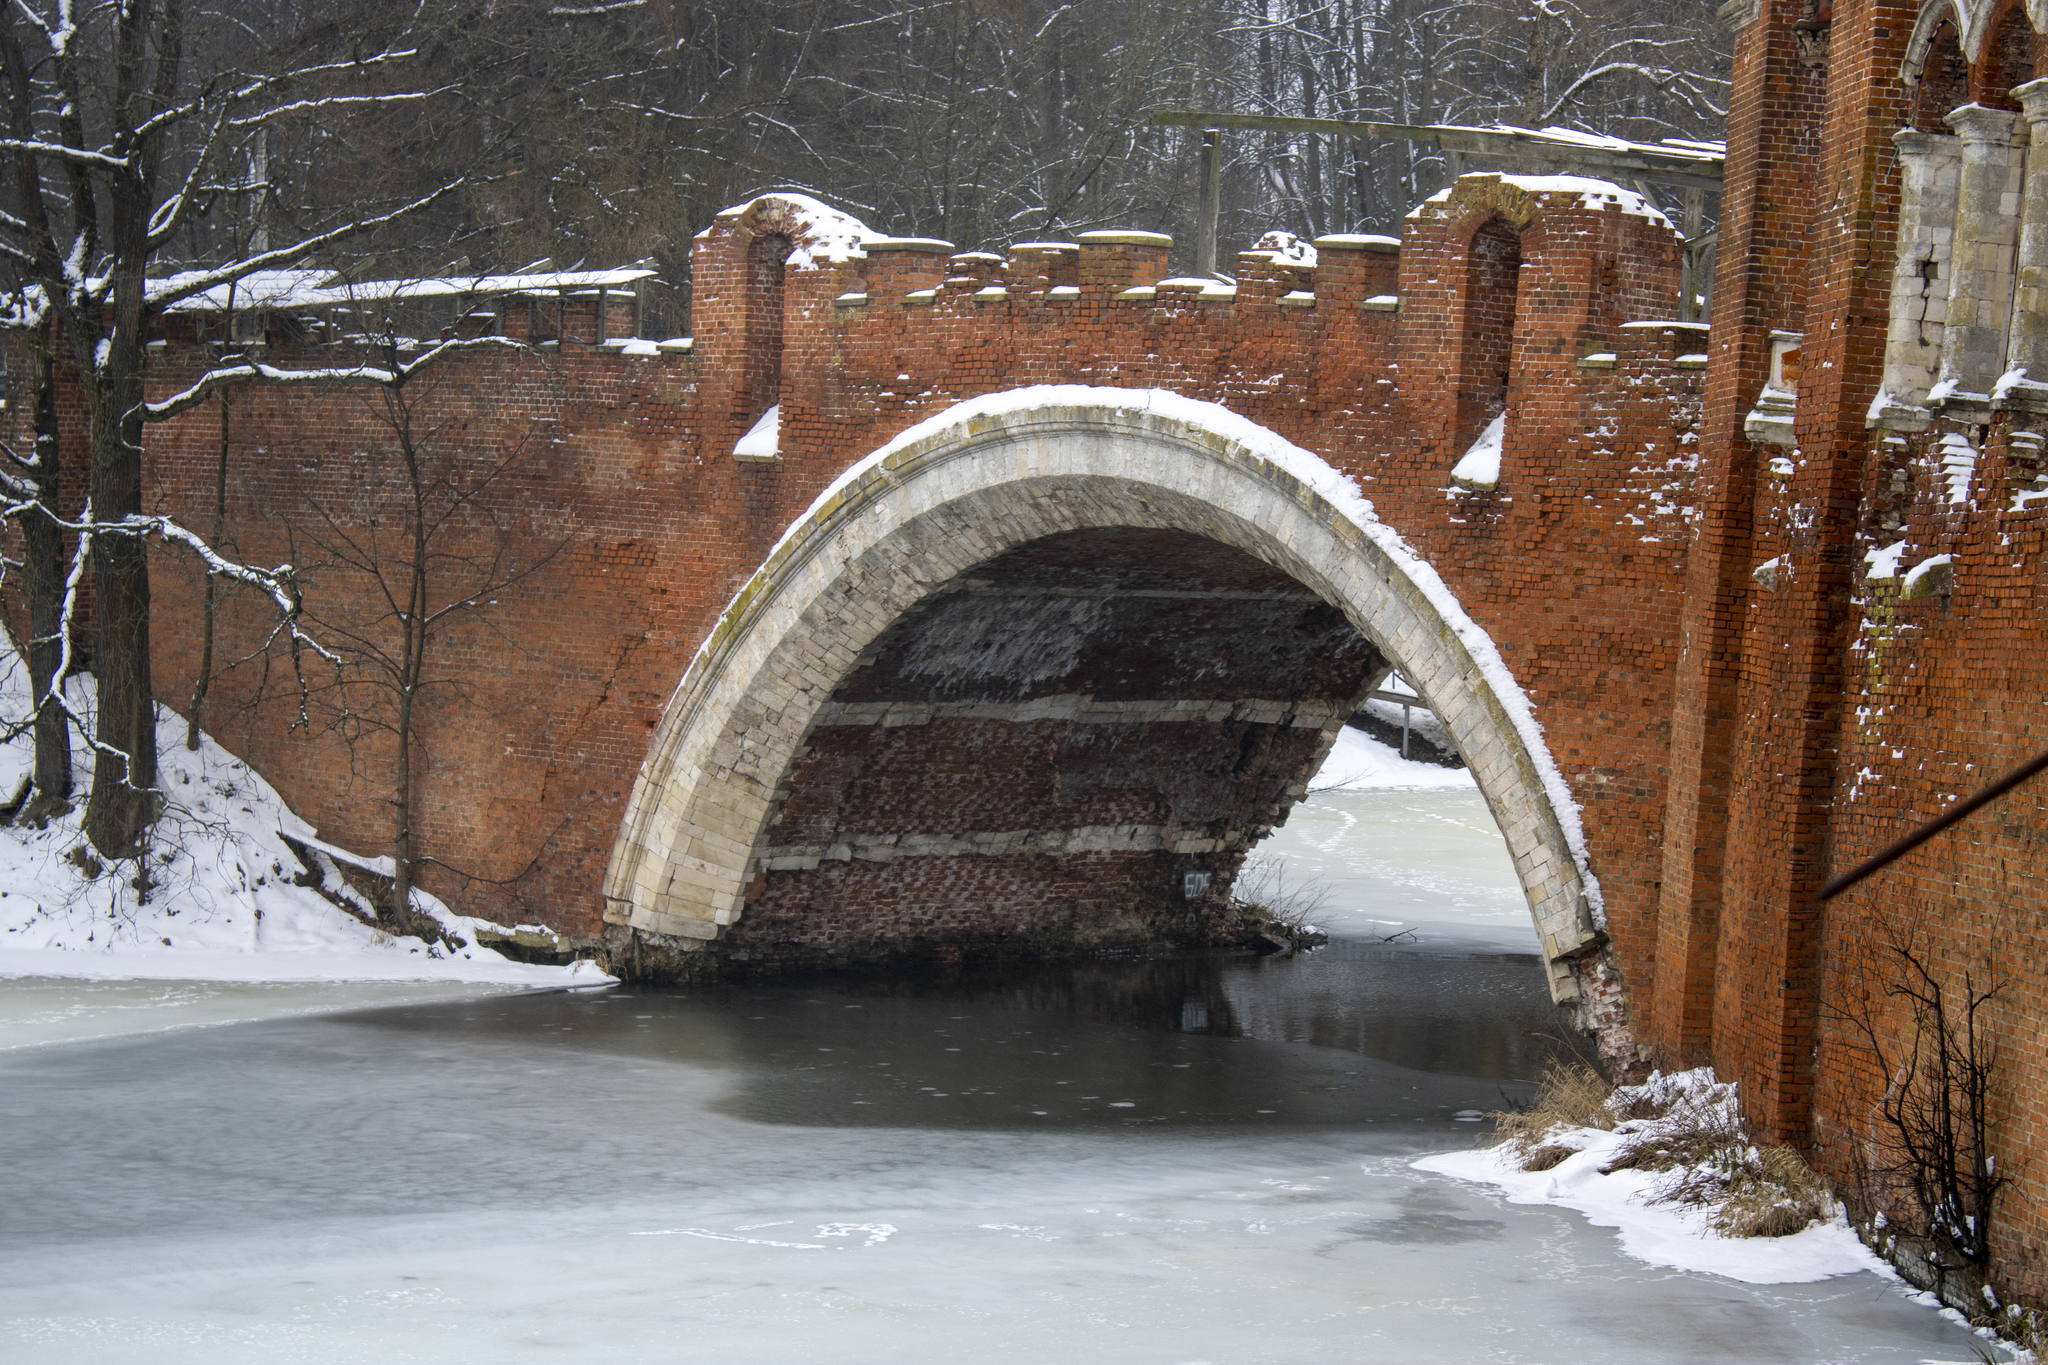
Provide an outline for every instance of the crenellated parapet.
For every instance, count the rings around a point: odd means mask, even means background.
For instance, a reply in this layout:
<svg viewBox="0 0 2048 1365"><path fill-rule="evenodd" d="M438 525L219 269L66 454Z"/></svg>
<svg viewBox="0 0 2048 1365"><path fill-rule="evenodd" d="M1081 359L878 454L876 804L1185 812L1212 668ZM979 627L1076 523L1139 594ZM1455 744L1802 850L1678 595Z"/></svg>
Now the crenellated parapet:
<svg viewBox="0 0 2048 1365"><path fill-rule="evenodd" d="M774 405L782 457L815 459L859 429L879 439L955 401L1002 388L1053 382L1158 387L1227 404L1334 458L1376 458L1395 445L1403 463L1444 473L1505 412L1509 450L1549 444L1558 403L1606 384L1600 358L1616 351L1625 322L1675 316L1681 243L1669 222L1637 194L1603 182L1566 177L1470 176L1414 211L1399 238L1347 233L1241 251L1229 280L1169 276L1170 238L1147 232L1089 232L1070 242L1019 242L1004 255L957 252L942 240L886 237L801 197L769 195L723 214L695 242L696 355L707 444L739 439ZM788 254L779 281L762 274L762 243ZM781 375L773 399L744 375ZM1543 393L1526 422L1516 395ZM779 325L763 311L780 290Z"/></svg>

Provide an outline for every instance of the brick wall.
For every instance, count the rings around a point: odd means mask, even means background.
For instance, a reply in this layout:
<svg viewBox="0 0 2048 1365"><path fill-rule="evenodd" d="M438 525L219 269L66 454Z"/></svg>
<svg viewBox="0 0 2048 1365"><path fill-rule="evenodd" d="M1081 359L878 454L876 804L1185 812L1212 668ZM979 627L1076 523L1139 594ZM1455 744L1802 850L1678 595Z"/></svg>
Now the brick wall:
<svg viewBox="0 0 2048 1365"><path fill-rule="evenodd" d="M1688 567L1657 944L1658 987L1646 1012L1656 1048L1671 1060L1707 1060L1741 1084L1746 1109L1777 1137L1805 1144L1827 1171L1912 1226L1911 1203L1866 1170L1884 1088L1860 1030L1868 1022L1894 1046L1911 1038L1914 1023L1890 989L1907 974L1892 946L1912 946L1952 992L1969 976L2003 983L1988 1022L2000 1060L1993 1102L1993 1148L2006 1171L2048 1141L2048 1053L2043 1043L2048 915L2038 853L2048 832L2048 792L2020 790L1846 895L1822 905L1820 885L2046 745L2042 506L2036 417L2023 406L1910 420L1913 397L1874 405L1886 367L1886 325L1903 186L1892 134L1910 126L1945 134L1941 116L1967 96L2008 108L2017 43L2001 38L2006 15L1978 15L1991 29L1964 93L1953 32L1937 33L1919 85L1901 79L1918 10L1875 0L1843 0L1817 28L1802 4L1765 1L1738 22L1736 82L1702 444L1700 520ZM2005 1195L1993 1251L2002 1291L2038 1303L2048 1292L2048 1213L2041 1176L2028 1169ZM1743 427L1768 375L1772 331L1800 333L1792 445L1750 440ZM1953 567L1907 584L1907 572L1945 553Z"/></svg>

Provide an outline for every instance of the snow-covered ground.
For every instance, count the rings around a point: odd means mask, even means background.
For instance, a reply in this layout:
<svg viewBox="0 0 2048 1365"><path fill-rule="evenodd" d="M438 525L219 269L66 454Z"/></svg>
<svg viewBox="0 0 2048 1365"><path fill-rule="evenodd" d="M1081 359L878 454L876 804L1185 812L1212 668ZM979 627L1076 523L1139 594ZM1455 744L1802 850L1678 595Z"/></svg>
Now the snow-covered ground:
<svg viewBox="0 0 2048 1365"><path fill-rule="evenodd" d="M1716 1208L1668 1201L1680 1171L1604 1170L1623 1156L1633 1136L1659 1119L1620 1122L1613 1131L1596 1127L1555 1127L1541 1139L1544 1146L1571 1148L1574 1153L1546 1171L1524 1171L1515 1144L1440 1153L1412 1161L1411 1169L1498 1189L1507 1204L1559 1207L1579 1212L1594 1227L1615 1228L1621 1254L1651 1266L1717 1276L1751 1285L1806 1284L1866 1272L1900 1286L1900 1276L1860 1241L1839 1204L1795 1234L1779 1237L1722 1236L1714 1227ZM1710 1067L1667 1075L1653 1074L1642 1087L1623 1087L1608 1104L1625 1107L1629 1098L1657 1092L1694 1104L1726 1107L1725 1120L1732 1128L1737 1118L1735 1085L1718 1081ZM1931 1293L1918 1293L1912 1300L1978 1336L2017 1365L2034 1365L2035 1357L1970 1324Z"/></svg>
<svg viewBox="0 0 2048 1365"><path fill-rule="evenodd" d="M1458 789L1477 791L1477 783L1467 769L1451 769L1432 763L1403 759L1397 750L1372 738L1362 731L1346 725L1324 763L1308 784L1312 795L1332 791Z"/></svg>
<svg viewBox="0 0 2048 1365"><path fill-rule="evenodd" d="M149 885L138 890L135 863L104 864L94 856L80 826L91 773L91 753L78 745L74 809L39 828L0 826L0 976L235 982L444 982L536 987L595 985L612 980L586 961L563 967L517 963L478 943L477 930L498 927L455 913L430 896L419 894L419 905L466 945L458 948L385 933L295 881L307 871L285 838L315 845L311 855L329 888L342 885L331 854L319 850L316 830L291 812L263 778L204 735L196 752L184 748L184 721L171 712L159 711L160 783L169 803L146 856ZM0 716L27 712L27 672L10 652L0 656ZM0 795L11 796L31 767L31 740L26 734L0 747ZM91 679L78 677L67 694L81 714L91 709ZM370 866L377 862L336 849L331 853Z"/></svg>
<svg viewBox="0 0 2048 1365"><path fill-rule="evenodd" d="M1891 1271L1859 1241L1837 1205L1829 1218L1813 1220L1804 1230L1784 1237L1726 1237L1713 1230L1714 1207L1691 1207L1659 1199L1674 1183L1674 1173L1629 1169L1606 1171L1651 1119L1622 1123L1612 1130L1590 1127L1558 1127L1542 1138L1544 1145L1573 1149L1573 1154L1546 1171L1524 1171L1515 1144L1429 1156L1414 1163L1414 1168L1499 1187L1510 1203L1551 1205L1581 1211L1594 1226L1617 1228L1622 1252L1651 1265L1718 1275L1752 1284L1804 1283L1867 1270L1890 1277ZM1734 1085L1718 1081L1709 1067L1665 1076L1653 1075L1645 1085L1617 1092L1619 1099L1654 1090L1680 1103L1726 1110L1718 1119L1730 1133L1739 1132Z"/></svg>

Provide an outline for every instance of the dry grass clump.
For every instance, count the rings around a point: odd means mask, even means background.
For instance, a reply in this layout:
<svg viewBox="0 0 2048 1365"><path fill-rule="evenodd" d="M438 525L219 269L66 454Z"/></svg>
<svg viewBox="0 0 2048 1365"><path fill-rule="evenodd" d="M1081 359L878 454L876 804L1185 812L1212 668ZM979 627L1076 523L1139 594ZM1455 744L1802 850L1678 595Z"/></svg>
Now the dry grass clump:
<svg viewBox="0 0 2048 1365"><path fill-rule="evenodd" d="M1792 1235L1835 1212L1833 1193L1799 1153L1789 1148L1755 1142L1738 1111L1733 1086L1693 1072L1690 1084L1677 1077L1654 1077L1643 1086L1626 1088L1616 1094L1630 1109L1648 1111L1616 1125L1627 1137L1618 1155L1602 1169L1671 1172L1674 1176L1655 1194L1658 1201L1711 1209L1713 1229L1728 1237L1774 1237Z"/></svg>
<svg viewBox="0 0 2048 1365"><path fill-rule="evenodd" d="M1496 1135L1508 1144L1525 1171L1548 1170L1569 1157L1576 1149L1544 1141L1557 1129L1587 1128L1612 1129L1617 1118L1606 1106L1614 1088L1587 1065L1554 1061L1547 1065L1537 1096L1528 1108L1490 1113Z"/></svg>
<svg viewBox="0 0 2048 1365"><path fill-rule="evenodd" d="M1592 1128L1616 1132L1623 1139L1602 1174L1628 1170L1670 1174L1654 1200L1711 1209L1713 1230L1728 1237L1774 1237L1794 1234L1835 1212L1833 1192L1797 1151L1755 1142L1738 1112L1733 1085L1715 1082L1709 1071L1654 1077L1641 1086L1613 1088L1584 1065L1552 1063L1535 1100L1527 1109L1492 1114L1496 1130L1524 1171L1547 1171L1579 1150L1555 1138L1572 1129Z"/></svg>
<svg viewBox="0 0 2048 1365"><path fill-rule="evenodd" d="M1717 1149L1707 1161L1691 1167L1658 1197L1666 1201L1713 1209L1714 1230L1728 1237L1780 1237L1798 1233L1815 1221L1830 1218L1836 1205L1831 1189L1797 1151L1786 1147L1739 1142Z"/></svg>

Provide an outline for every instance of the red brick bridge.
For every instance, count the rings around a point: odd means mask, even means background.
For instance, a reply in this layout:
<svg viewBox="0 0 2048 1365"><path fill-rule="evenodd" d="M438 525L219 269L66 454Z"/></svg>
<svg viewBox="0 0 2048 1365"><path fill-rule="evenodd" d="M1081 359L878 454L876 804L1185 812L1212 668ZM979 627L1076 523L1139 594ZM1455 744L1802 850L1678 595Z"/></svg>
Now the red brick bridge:
<svg viewBox="0 0 2048 1365"><path fill-rule="evenodd" d="M1637 195L1594 181L1478 176L1416 210L1400 239L1351 235L1238 257L1236 285L1166 278L1167 238L1129 231L964 255L939 241L882 238L811 200L771 195L722 215L695 243L694 339L640 339L631 286L450 299L434 321L538 342L542 354L473 353L447 360L420 407L450 458L517 449L492 515L543 568L471 627L446 630L434 658L463 685L428 709L419 830L435 856L510 888L430 873L427 884L467 907L597 940L615 964L647 970L676 953L846 963L890 952L1109 946L1212 933L1240 859L1289 809L1361 698L1398 668L1446 721L1509 841L1545 951L1553 994L1620 1025L1620 982L1649 968L1679 603L1683 592L1704 327L1674 323L1680 242ZM313 604L362 591L292 536L307 523L374 524L390 485L378 408L357 392L236 397L231 516L248 558L296 558ZM214 722L333 842L375 850L389 824L373 768L331 734L288 735L289 696L255 697L246 667L223 684L249 705ZM165 506L202 521L218 452L211 408L161 428L150 444L153 484ZM268 320L272 364L318 365L339 321L301 296ZM196 664L193 597L165 587L158 650L159 694L183 699ZM199 370L209 318L176 320L153 381L170 393Z"/></svg>

